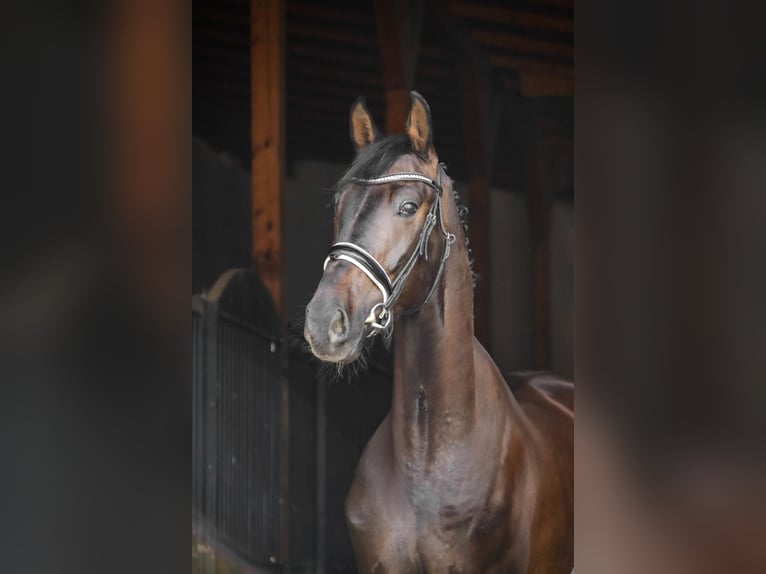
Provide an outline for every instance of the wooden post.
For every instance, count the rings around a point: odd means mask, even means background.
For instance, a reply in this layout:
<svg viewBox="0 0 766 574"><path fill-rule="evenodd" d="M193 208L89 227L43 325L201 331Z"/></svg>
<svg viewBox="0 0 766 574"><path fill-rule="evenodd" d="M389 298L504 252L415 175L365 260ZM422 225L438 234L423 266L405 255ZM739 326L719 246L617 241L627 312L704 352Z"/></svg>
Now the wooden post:
<svg viewBox="0 0 766 574"><path fill-rule="evenodd" d="M285 169L285 9L283 0L251 0L251 110L252 156L251 173L252 253L253 263L271 294L278 312L284 317L285 308L283 232L283 196ZM283 375L281 383L281 418L280 441L281 460L280 479L280 556L275 558L282 563L289 563L289 530L288 526L289 500L289 389L287 377ZM284 374L287 360L286 345L281 345L280 350Z"/></svg>
<svg viewBox="0 0 766 574"><path fill-rule="evenodd" d="M284 135L284 66L285 62L284 39L285 20L283 0L251 0L251 100L252 142L252 248L253 263L271 294L280 314L284 314L284 258L282 237L283 217L283 193L285 168Z"/></svg>
<svg viewBox="0 0 766 574"><path fill-rule="evenodd" d="M410 87L397 88L399 87L391 88L387 87L385 94L385 134L401 133L404 132L409 110L409 97Z"/></svg>
<svg viewBox="0 0 766 574"><path fill-rule="evenodd" d="M549 262L549 242L551 211L552 207L551 192L546 176L542 145L542 141L531 127L525 141L524 160L524 183L527 203L531 244L532 309L533 367L539 370L546 370L550 369L549 352L549 314L550 291Z"/></svg>
<svg viewBox="0 0 766 574"><path fill-rule="evenodd" d="M422 0L409 1L403 0L373 0L378 41L385 82L386 122L385 134L400 133L404 131L409 108L409 93L414 84L415 71L424 4Z"/></svg>
<svg viewBox="0 0 766 574"><path fill-rule="evenodd" d="M474 262L474 271L479 276L474 295L475 335L486 348L490 348L489 308L490 298L489 190L490 186L490 137L489 120L491 104L491 86L490 77L467 60L458 67L465 147L469 177L469 233Z"/></svg>

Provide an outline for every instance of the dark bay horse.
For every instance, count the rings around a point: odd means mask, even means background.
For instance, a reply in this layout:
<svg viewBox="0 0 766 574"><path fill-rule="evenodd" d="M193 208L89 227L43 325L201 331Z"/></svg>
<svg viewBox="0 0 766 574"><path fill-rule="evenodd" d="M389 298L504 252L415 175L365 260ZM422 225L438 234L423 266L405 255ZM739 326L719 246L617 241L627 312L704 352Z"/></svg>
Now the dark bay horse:
<svg viewBox="0 0 766 574"><path fill-rule="evenodd" d="M306 311L305 338L319 359L342 364L356 361L373 335L393 336L394 364L392 409L367 444L346 502L347 520L360 572L569 573L573 566L573 385L548 374L521 374L510 388L491 358L474 336L473 279L458 203L433 145L430 109L424 99L413 91L405 134L381 138L361 98L351 109L351 134L358 156L336 187L335 242L325 263L325 272Z"/></svg>

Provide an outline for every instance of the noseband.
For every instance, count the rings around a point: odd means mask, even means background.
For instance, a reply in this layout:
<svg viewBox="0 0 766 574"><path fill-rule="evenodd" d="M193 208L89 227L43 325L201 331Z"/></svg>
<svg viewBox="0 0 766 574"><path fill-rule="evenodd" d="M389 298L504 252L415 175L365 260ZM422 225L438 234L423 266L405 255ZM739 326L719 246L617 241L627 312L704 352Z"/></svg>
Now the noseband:
<svg viewBox="0 0 766 574"><path fill-rule="evenodd" d="M441 183L441 171L447 167L440 163L437 168L437 179L433 180L421 173L403 172L389 174L369 179L353 178L354 183L369 185L380 185L396 182L421 182L433 188L436 193L415 247L410 256L396 277L392 279L381 264L365 249L351 242L338 242L334 244L324 262L324 270L331 261L337 260L345 261L355 266L365 274L380 291L383 297L383 301L374 305L365 321L372 329L368 336L372 336L389 327L392 322L392 309L401 295L408 278L420 256L428 260L427 243L438 220L441 231L445 238L445 247L438 272L426 298L418 307L409 312L414 313L425 305L435 291L456 237L445 230L441 209L441 199L443 191Z"/></svg>

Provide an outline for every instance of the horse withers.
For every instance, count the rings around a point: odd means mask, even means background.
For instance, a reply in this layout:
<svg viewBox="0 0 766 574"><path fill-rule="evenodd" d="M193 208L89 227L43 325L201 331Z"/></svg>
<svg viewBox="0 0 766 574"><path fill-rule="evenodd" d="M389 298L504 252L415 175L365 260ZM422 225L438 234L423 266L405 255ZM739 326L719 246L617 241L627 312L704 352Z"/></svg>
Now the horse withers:
<svg viewBox="0 0 766 574"><path fill-rule="evenodd" d="M317 358L344 365L358 360L376 334L393 338L394 361L391 410L365 448L346 502L347 521L360 572L569 573L573 565L573 385L548 374L522 374L510 387L474 334L472 273L459 204L433 144L430 109L421 95L413 91L405 134L381 137L361 97L351 108L351 134L357 157L338 183L335 200L334 243L325 261L324 274L307 308L304 335Z"/></svg>

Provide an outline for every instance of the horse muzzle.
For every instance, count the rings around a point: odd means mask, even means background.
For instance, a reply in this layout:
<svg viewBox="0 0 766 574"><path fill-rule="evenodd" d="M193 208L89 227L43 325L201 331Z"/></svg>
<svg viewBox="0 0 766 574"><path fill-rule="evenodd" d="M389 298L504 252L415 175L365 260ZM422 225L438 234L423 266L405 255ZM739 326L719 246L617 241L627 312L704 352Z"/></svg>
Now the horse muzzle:
<svg viewBox="0 0 766 574"><path fill-rule="evenodd" d="M354 326L345 308L339 302L331 300L324 301L313 299L306 308L306 318L304 328L304 337L309 344L312 352L319 359L327 362L342 363L350 362L356 359L361 351L361 336L364 328Z"/></svg>

